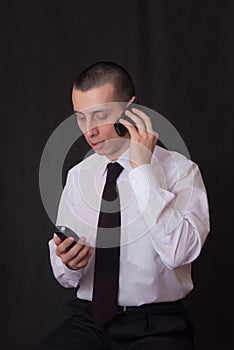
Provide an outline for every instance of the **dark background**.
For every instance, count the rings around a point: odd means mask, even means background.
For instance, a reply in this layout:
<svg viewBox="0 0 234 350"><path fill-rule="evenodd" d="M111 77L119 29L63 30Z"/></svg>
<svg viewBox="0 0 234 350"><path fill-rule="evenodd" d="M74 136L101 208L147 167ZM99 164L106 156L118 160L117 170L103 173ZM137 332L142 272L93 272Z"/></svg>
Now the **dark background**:
<svg viewBox="0 0 234 350"><path fill-rule="evenodd" d="M186 144L193 160L199 164L209 196L211 219L211 233L200 256L195 262L193 268L194 289L186 300L187 309L195 325L196 350L234 349L233 334L233 244L232 205L228 204L231 193L233 142L233 111L234 7L233 1L169 1L165 0L147 1L72 1L58 1L54 0L22 1L0 1L1 22L0 107L1 129L1 236L0 253L1 307L0 311L1 323L0 349L29 349L53 329L63 318L62 304L76 293L61 287L53 277L49 261L47 242L52 234L52 225L43 207L40 197L38 179L40 159L45 143L55 128L71 114L70 90L74 79L83 68L97 60L111 60L124 66L133 76L141 103L159 112L176 127Z"/></svg>

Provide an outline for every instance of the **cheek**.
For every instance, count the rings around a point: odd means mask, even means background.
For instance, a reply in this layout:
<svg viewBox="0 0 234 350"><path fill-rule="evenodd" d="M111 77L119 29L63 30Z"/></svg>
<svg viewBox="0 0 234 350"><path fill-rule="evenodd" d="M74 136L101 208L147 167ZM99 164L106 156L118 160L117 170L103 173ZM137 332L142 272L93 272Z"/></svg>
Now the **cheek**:
<svg viewBox="0 0 234 350"><path fill-rule="evenodd" d="M85 126L84 122L80 121L77 120L77 124L78 128L82 131L83 135L85 132Z"/></svg>
<svg viewBox="0 0 234 350"><path fill-rule="evenodd" d="M114 124L109 124L111 125L105 125L107 126L100 127L100 129L102 136L106 139L114 139L118 137L118 136L115 131L114 126Z"/></svg>

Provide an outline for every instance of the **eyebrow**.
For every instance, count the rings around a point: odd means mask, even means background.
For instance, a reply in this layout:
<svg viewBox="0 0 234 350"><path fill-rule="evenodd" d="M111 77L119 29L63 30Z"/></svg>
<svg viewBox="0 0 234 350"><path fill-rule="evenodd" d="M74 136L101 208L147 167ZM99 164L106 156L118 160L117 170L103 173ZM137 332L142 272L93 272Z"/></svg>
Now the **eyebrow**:
<svg viewBox="0 0 234 350"><path fill-rule="evenodd" d="M83 115L85 114L81 112L76 110L73 110L74 113L78 113Z"/></svg>
<svg viewBox="0 0 234 350"><path fill-rule="evenodd" d="M99 108L99 109L92 111L91 114L92 116L97 113L102 112L106 112L111 110L107 108ZM80 111L74 110L74 113L78 113L81 114L85 116L85 113L84 113Z"/></svg>

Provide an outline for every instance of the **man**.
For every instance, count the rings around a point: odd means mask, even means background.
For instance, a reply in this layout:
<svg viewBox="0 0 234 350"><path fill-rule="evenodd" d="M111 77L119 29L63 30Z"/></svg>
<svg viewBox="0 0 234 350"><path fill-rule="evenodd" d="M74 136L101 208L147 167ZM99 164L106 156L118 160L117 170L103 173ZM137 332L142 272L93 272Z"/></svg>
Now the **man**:
<svg viewBox="0 0 234 350"><path fill-rule="evenodd" d="M57 224L67 226L76 232L80 237L79 241L71 247L75 240L70 237L62 241L56 235L49 243L52 268L56 279L65 287L78 287L77 298L68 304L69 318L41 344L40 349L131 349L193 350L192 326L180 301L194 288L191 278L191 264L199 254L209 231L209 218L206 191L197 165L180 154L163 149L157 145L158 133L154 131L150 117L139 108L133 108L126 112L132 123L122 119L118 120L127 128L127 132L123 137L118 135L114 126L124 109L136 101L135 90L131 77L122 67L110 62L98 62L84 70L75 81L72 92L72 101L78 124L88 143L95 153L71 169L59 205ZM118 174L112 182L108 180L111 167L118 167ZM116 196L108 200L106 192L115 189ZM114 210L110 210L112 201L116 206Z"/></svg>

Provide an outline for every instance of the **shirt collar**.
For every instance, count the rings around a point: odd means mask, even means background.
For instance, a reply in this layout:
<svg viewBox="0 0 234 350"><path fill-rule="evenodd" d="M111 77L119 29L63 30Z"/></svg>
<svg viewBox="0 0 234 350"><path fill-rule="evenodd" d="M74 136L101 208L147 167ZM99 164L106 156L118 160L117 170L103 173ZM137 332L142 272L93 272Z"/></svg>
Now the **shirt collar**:
<svg viewBox="0 0 234 350"><path fill-rule="evenodd" d="M129 148L114 162L118 162L128 173L132 168L129 162ZM101 177L102 175L103 177L107 170L107 164L111 162L111 161L108 157L99 155L96 156L100 157L100 162L102 162L103 163L101 167L100 171Z"/></svg>

